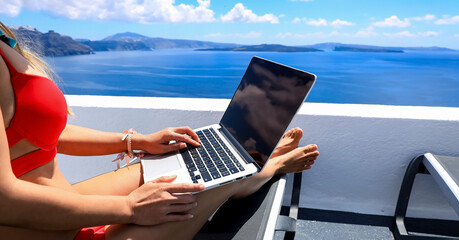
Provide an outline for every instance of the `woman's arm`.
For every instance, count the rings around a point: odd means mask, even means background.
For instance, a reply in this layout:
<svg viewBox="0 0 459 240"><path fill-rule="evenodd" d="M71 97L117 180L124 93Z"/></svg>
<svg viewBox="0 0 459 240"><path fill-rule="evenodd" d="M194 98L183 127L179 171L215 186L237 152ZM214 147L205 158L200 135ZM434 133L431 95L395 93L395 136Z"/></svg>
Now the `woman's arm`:
<svg viewBox="0 0 459 240"><path fill-rule="evenodd" d="M67 124L60 136L57 149L59 153L71 155L82 156L105 155L123 152L127 150L126 142L121 140L125 136L121 133L117 133L105 132L83 127Z"/></svg>
<svg viewBox="0 0 459 240"><path fill-rule="evenodd" d="M143 185L127 196L108 196L82 195L51 187L36 184L17 179L12 172L9 151L2 112L0 107L0 145L0 225L8 226L50 230L64 230L77 229L83 227L114 224L132 223L146 225L157 224L169 221L177 221L189 219L191 215L181 214L173 214L187 211L193 207L196 200L192 194L174 195L173 193L199 192L204 189L202 185L194 184L170 184L175 178L163 178Z"/></svg>
<svg viewBox="0 0 459 240"><path fill-rule="evenodd" d="M114 224L122 224L131 223L141 225L153 225L173 221L185 221L194 216L184 213L195 207L196 197L189 192L198 192L204 189L203 185L193 184L170 184L176 177L163 177L154 181L146 183L127 196L108 196L82 195L51 187L39 185L16 179L10 179L5 183L0 183L0 225L47 230L70 230L84 227ZM174 193L181 193L175 196Z"/></svg>
<svg viewBox="0 0 459 240"><path fill-rule="evenodd" d="M58 152L64 154L80 156L88 156L113 154L127 151L127 145L126 140L121 140L125 134L100 131L96 130L68 124L65 128L59 139ZM155 154L159 154L180 149L186 146L183 142L197 146L199 145L199 140L197 135L188 127L180 127L176 128L167 128L159 132L147 135L139 134L134 134L132 137L132 149L137 150L141 150ZM169 144L171 140L180 141L176 143Z"/></svg>
<svg viewBox="0 0 459 240"><path fill-rule="evenodd" d="M131 216L131 211L125 198L119 197L108 197L84 196L54 188L42 186L17 179L13 174L10 160L10 156L1 108L0 109L0 218L0 224L10 226L49 229L68 229L77 228L87 224L108 222L112 221L117 222L128 222Z"/></svg>

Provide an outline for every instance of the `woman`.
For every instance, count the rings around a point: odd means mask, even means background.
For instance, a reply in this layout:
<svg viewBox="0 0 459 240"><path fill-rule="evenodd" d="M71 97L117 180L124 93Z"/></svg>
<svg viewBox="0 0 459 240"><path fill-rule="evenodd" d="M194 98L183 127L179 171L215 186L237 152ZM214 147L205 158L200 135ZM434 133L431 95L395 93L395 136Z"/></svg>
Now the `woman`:
<svg viewBox="0 0 459 240"><path fill-rule="evenodd" d="M228 199L242 198L256 191L274 175L302 171L310 168L319 154L315 145L298 147L302 133L301 129L295 128L286 133L262 172L252 177L203 192L203 186L198 184L173 184L175 176L163 177L143 184L141 164L135 164L74 185L70 185L59 170L56 159L56 153L75 155L98 155L125 152L129 147L155 154L160 154L184 148L186 143L199 147L198 136L189 127L169 128L149 135L135 134L129 136L129 144L122 133L109 133L66 124L67 106L63 95L51 80L52 75L44 64L34 55L14 44L14 36L8 28L0 22L0 29L4 36L0 38L0 124L5 127L0 129L0 235L6 239L97 239L128 239L183 239L192 238L216 209ZM171 140L179 141L169 145ZM86 228L92 226L102 226L97 228ZM189 192L201 192L193 195Z"/></svg>

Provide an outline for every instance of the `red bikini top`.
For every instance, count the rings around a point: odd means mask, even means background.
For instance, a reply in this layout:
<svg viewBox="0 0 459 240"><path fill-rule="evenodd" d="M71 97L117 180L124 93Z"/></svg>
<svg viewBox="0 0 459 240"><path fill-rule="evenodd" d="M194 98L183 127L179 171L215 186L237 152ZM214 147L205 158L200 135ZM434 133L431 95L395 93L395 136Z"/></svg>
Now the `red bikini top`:
<svg viewBox="0 0 459 240"><path fill-rule="evenodd" d="M10 148L22 140L26 139L40 149L26 154L11 161L13 172L17 177L47 163L53 160L57 152L57 145L59 137L65 127L67 119L67 105L63 94L51 80L45 77L18 72L8 60L0 48L0 54L6 63L10 73L12 86L14 91L15 99L15 113L6 131L8 142Z"/></svg>

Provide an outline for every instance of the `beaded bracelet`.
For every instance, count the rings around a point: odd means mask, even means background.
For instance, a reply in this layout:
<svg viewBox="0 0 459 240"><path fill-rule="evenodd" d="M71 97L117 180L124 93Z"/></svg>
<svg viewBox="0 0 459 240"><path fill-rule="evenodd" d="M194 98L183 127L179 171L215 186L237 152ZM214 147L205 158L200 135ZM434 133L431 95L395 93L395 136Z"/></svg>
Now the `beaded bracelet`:
<svg viewBox="0 0 459 240"><path fill-rule="evenodd" d="M127 152L126 152L128 156L132 158L133 157L132 150L132 136L135 132L132 128L128 130L130 131L125 130L122 132L126 134L122 137L122 141L128 140L126 141L127 147Z"/></svg>
<svg viewBox="0 0 459 240"><path fill-rule="evenodd" d="M126 130L125 129L122 133L124 134L121 140L124 141L126 140L127 150L127 151L118 154L118 156L112 161L117 163L117 169L121 168L120 167L120 160L125 159L126 159L126 165L130 165L130 158L139 157L144 154L134 154L132 148L132 135L137 133L136 131L131 128L132 129Z"/></svg>

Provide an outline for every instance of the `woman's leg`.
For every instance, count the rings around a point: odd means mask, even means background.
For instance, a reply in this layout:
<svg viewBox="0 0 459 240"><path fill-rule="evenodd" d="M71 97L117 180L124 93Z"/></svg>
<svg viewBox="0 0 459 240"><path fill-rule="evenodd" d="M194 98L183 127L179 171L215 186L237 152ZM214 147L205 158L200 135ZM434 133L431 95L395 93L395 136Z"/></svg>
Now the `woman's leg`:
<svg viewBox="0 0 459 240"><path fill-rule="evenodd" d="M193 237L205 223L210 216L226 201L231 198L241 198L249 195L256 191L276 174L280 174L292 172L297 172L309 169L318 155L317 146L313 145L298 148L299 141L302 136L302 131L298 128L294 128L286 133L273 154L273 156L268 162L260 173L256 175L234 183L232 183L197 194L197 198L198 206L189 212L195 216L190 220L182 222L172 222L154 226L120 225L112 225L107 228L107 239L142 239L146 238L151 239L189 239ZM142 179L141 164L135 164L128 167L114 171L74 185L74 186L81 194L99 194L126 195L143 183Z"/></svg>
<svg viewBox="0 0 459 240"><path fill-rule="evenodd" d="M111 195L127 195L137 188L143 184L143 174L141 164L137 163L138 164L132 164L123 168L118 169L114 171L103 174L79 183L74 184L73 186L79 193L84 194Z"/></svg>
<svg viewBox="0 0 459 240"><path fill-rule="evenodd" d="M27 229L23 228L19 228L0 226L0 233L1 239L16 240L24 240L28 239L41 240L72 240L78 232L78 230L60 231L46 231Z"/></svg>
<svg viewBox="0 0 459 240"><path fill-rule="evenodd" d="M255 192L264 184L272 178L276 173L285 173L279 166L283 166L290 160L295 157L298 162L302 160L298 157L304 158L303 161L310 161L306 164L304 164L294 171L304 170L310 166L318 155L315 151L317 147L312 145L301 148L297 148L285 154L273 158L271 164L268 163L259 174L251 177L197 194L197 198L198 206L190 211L194 218L183 222L172 222L159 225L146 227L133 225L112 225L107 228L107 239L191 239L201 228L212 214L225 202L231 198L241 198L249 195ZM294 169L294 167L289 166L289 169Z"/></svg>
<svg viewBox="0 0 459 240"><path fill-rule="evenodd" d="M142 169L140 164L133 164L128 166L81 182L73 185L76 190L82 194L115 195L127 195L139 186L143 184L143 177ZM291 169L282 169L282 171L274 172L279 168L286 166L291 167L292 164L286 161L288 160L296 162L296 167L305 165L301 159L305 158L304 154L309 154L308 156L315 159L318 154L310 154L318 148L314 145L309 145L305 147L298 148L299 141L302 137L303 133L300 128L294 128L285 133L277 146L262 173L257 174L257 175L269 173L268 175L289 173L294 171ZM256 191L261 185L255 187ZM283 155L286 155L281 158L276 158ZM296 169L304 170L301 167Z"/></svg>

